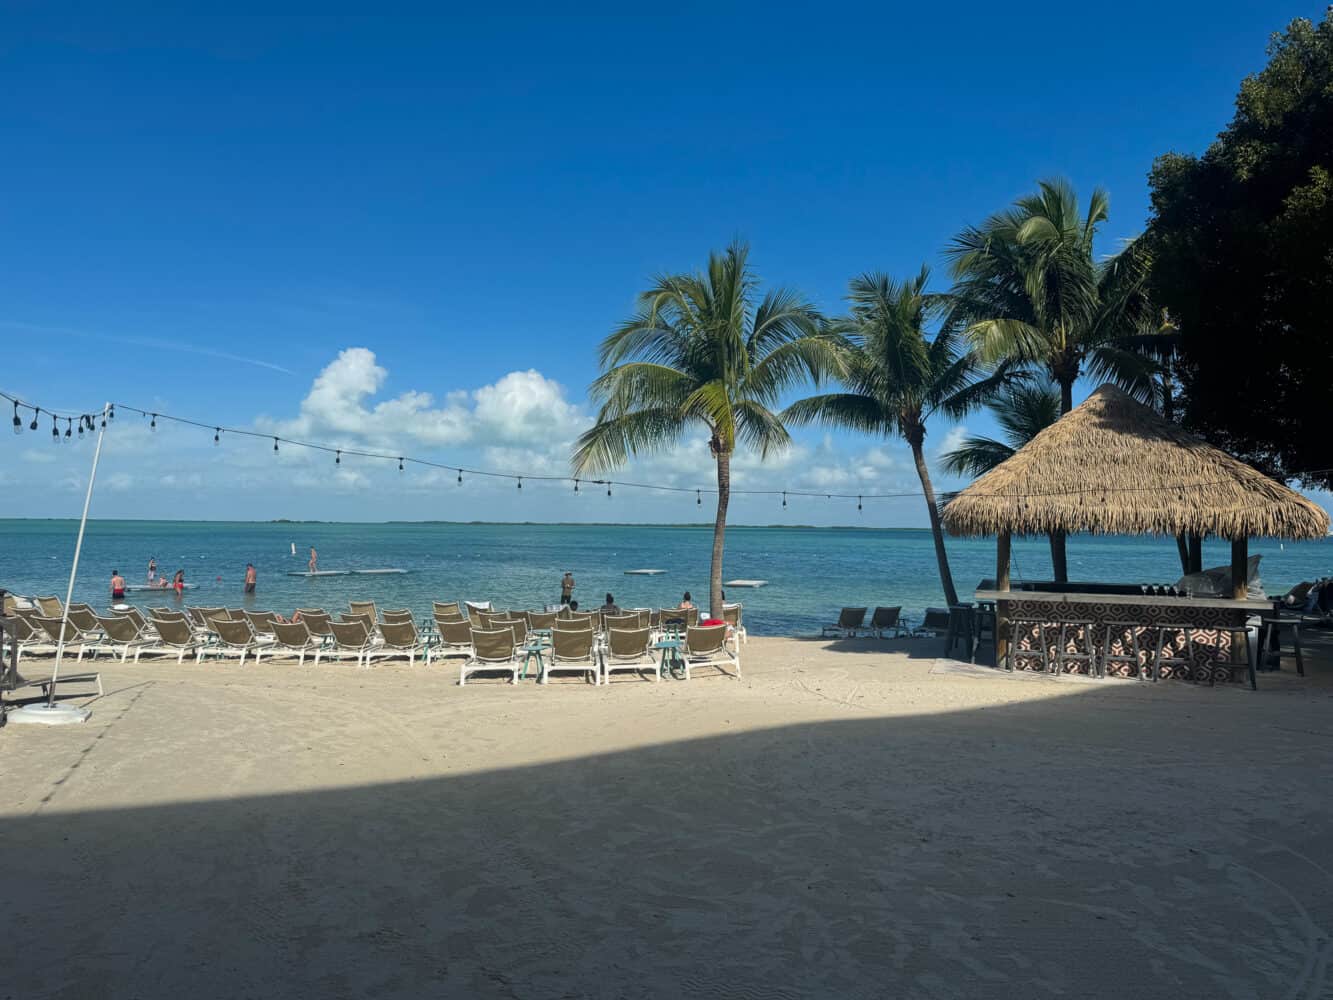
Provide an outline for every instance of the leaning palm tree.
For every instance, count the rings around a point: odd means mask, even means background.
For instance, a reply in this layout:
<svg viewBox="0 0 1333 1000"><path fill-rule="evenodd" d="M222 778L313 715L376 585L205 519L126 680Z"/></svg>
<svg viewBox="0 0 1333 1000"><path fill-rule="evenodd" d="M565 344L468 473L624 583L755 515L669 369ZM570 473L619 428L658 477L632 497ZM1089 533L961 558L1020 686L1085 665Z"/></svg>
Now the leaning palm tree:
<svg viewBox="0 0 1333 1000"><path fill-rule="evenodd" d="M937 302L925 290L930 273L924 267L917 277L900 283L882 274L866 274L849 282L849 317L832 325L847 343L842 382L846 391L813 396L796 401L783 412L783 419L795 424L819 423L904 439L911 450L927 506L942 587L949 605L958 601L948 561L937 502L924 452L928 420L938 413L957 418L983 402L1008 379L1007 365L983 374L973 353L961 350L956 332L946 326L930 341L924 327Z"/></svg>
<svg viewBox="0 0 1333 1000"><path fill-rule="evenodd" d="M1060 389L1048 380L1036 382L1017 381L986 405L1002 431L1003 440L983 437L968 437L956 448L941 456L942 469L955 475L976 477L984 474L1008 459L1043 430L1056 422L1060 416ZM1050 538L1053 561L1059 543L1059 536L1052 534Z"/></svg>
<svg viewBox="0 0 1333 1000"><path fill-rule="evenodd" d="M721 253L711 253L705 272L663 276L639 296L638 311L602 342L599 360L604 373L590 386L590 396L600 405L595 425L580 437L573 458L574 475L602 472L623 465L631 456L664 450L678 442L692 427L707 430L709 451L716 464L717 502L710 573L709 607L713 617L722 618L722 564L727 511L730 497L730 462L738 443L756 448L763 457L788 445L790 436L774 409L783 393L808 378L817 382L841 364L836 339L824 332L821 316L809 302L791 290L775 289L760 297L757 278L748 267L748 247L737 242Z"/></svg>
<svg viewBox="0 0 1333 1000"><path fill-rule="evenodd" d="M1010 208L959 234L945 251L955 283L950 292L949 325L961 328L984 363L1007 362L1043 371L1059 388L1061 415L1073 408L1073 386L1084 372L1115 383L1145 402L1154 395L1157 363L1133 341L1151 312L1148 294L1149 258L1146 245L1138 239L1104 262L1094 261L1093 244L1099 226L1108 218L1109 198L1101 188L1093 191L1086 212L1080 212L1074 189L1064 180L1039 181L1039 192L1020 199ZM1059 582L1067 579L1064 539L1060 534L1052 548L1054 576Z"/></svg>

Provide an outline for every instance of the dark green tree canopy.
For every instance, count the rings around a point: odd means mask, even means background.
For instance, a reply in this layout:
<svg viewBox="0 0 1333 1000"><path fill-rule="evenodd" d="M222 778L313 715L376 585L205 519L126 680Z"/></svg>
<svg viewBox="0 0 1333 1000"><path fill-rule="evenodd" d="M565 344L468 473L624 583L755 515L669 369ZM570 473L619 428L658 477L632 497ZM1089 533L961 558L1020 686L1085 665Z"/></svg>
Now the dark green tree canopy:
<svg viewBox="0 0 1333 1000"><path fill-rule="evenodd" d="M1152 291L1180 329L1179 360L1184 422L1216 444L1273 474L1324 487L1333 485L1333 474L1312 471L1333 468L1333 435L1328 434L1333 363L1333 22L1328 17L1318 26L1299 18L1270 40L1268 66L1242 82L1233 120L1201 158L1173 153L1157 159L1151 174L1152 215L1148 235L1153 257Z"/></svg>

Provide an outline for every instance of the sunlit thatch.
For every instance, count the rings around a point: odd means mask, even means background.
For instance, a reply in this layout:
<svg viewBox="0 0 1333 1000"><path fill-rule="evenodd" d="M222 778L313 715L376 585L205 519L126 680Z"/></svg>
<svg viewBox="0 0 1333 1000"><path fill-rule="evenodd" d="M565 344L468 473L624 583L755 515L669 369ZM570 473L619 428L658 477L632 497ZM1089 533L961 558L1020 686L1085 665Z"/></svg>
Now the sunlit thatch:
<svg viewBox="0 0 1333 1000"><path fill-rule="evenodd" d="M1303 496L1174 425L1109 384L1042 432L1013 456L960 492L944 509L944 525L954 535L1047 534L1053 531L1161 535L1196 533L1231 539L1258 537L1305 539L1324 537L1328 532L1329 514Z"/></svg>

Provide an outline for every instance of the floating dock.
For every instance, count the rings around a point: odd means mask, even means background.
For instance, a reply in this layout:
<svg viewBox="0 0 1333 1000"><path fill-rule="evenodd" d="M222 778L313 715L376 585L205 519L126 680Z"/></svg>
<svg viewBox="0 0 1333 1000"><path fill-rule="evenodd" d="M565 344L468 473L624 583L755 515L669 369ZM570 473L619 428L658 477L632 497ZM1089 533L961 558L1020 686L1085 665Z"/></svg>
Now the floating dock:
<svg viewBox="0 0 1333 1000"><path fill-rule="evenodd" d="M758 588L766 585L768 581L762 580L736 579L738 580L726 581L723 585L724 587L741 588Z"/></svg>
<svg viewBox="0 0 1333 1000"><path fill-rule="evenodd" d="M632 569L624 571L624 575L647 576L653 576L666 574L666 570L662 569Z"/></svg>
<svg viewBox="0 0 1333 1000"><path fill-rule="evenodd" d="M392 575L407 574L408 570L400 568L377 568L373 569L332 570L302 571L289 571L286 575L293 577L324 577L358 575Z"/></svg>

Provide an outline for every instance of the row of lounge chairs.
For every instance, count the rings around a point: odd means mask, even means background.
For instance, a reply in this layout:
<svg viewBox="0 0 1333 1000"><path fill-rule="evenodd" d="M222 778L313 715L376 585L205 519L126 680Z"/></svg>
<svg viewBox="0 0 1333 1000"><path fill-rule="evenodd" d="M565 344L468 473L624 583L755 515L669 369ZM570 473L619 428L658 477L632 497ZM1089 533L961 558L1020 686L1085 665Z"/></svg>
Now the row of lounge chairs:
<svg viewBox="0 0 1333 1000"><path fill-rule="evenodd" d="M199 607L149 609L146 615L134 607L123 607L98 616L88 605L71 605L64 629L65 644L81 661L85 652L119 654L121 661L146 655L175 655L178 663L191 653L198 663L208 658L238 657L242 666L248 657L296 656L298 662L353 658L366 667L376 658L405 657L413 664L419 654L429 666L435 658L461 656L460 685L472 674L488 671L508 672L515 682L534 657L541 665L540 681L545 682L551 673L572 670L586 673L599 684L613 671L652 668L660 680L660 663L653 658L652 644L668 629L684 631L681 655L685 670L706 664L733 665L739 677L739 644L747 640L737 604L731 624L697 627L697 610L636 610L618 614L562 612L500 612L454 602L435 602L431 622L420 631L409 609L378 611L373 602L354 602L336 620L323 609L299 609L290 623L271 612ZM26 607L7 600L6 640L23 651L51 652L61 637L63 609L39 600ZM551 637L538 651L529 637L534 630ZM59 609L62 618L44 613Z"/></svg>
<svg viewBox="0 0 1333 1000"><path fill-rule="evenodd" d="M897 638L936 635L949 629L949 613L947 609L937 608L927 608L920 624L913 627L908 619L901 614L902 606L874 608L870 623L865 622L868 607L842 607L837 621L822 627L820 637L836 636L842 638L853 638L860 635L878 638Z"/></svg>

